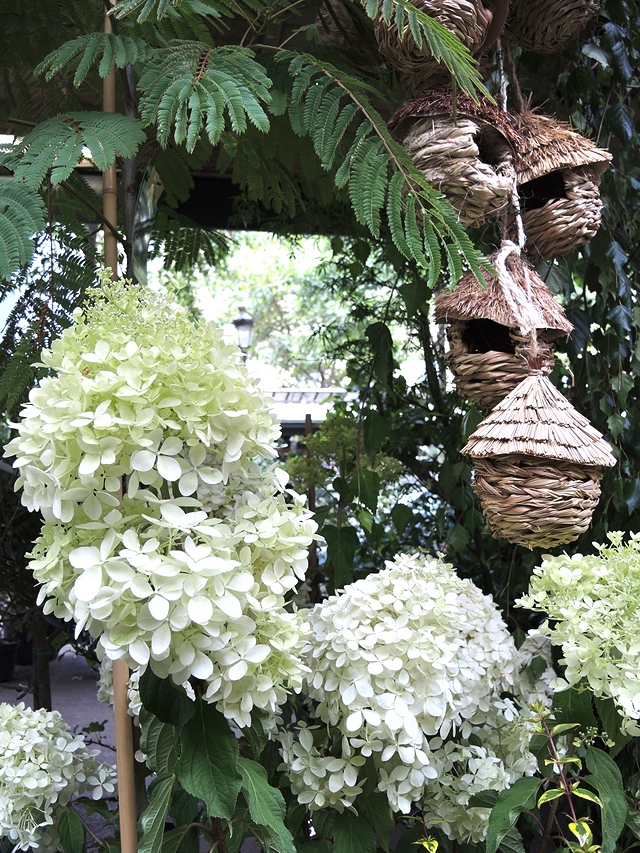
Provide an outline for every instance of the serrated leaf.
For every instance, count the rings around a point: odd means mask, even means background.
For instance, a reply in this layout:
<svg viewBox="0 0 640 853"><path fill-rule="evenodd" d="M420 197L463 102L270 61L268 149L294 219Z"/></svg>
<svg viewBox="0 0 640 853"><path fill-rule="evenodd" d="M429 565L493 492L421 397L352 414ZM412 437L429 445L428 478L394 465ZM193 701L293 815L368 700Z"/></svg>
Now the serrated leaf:
<svg viewBox="0 0 640 853"><path fill-rule="evenodd" d="M587 789L579 787L572 787L571 791L573 796L574 795L578 797L595 803L602 808L602 804L601 799Z"/></svg>
<svg viewBox="0 0 640 853"><path fill-rule="evenodd" d="M562 797L565 793L563 789L559 788L560 789L550 789L544 792L538 799L537 804L539 809L543 804L554 800Z"/></svg>
<svg viewBox="0 0 640 853"><path fill-rule="evenodd" d="M175 779L174 774L169 773L159 775L154 781L154 785L151 795L149 804L140 818L142 837L138 845L138 853L156 853L161 848L168 808Z"/></svg>
<svg viewBox="0 0 640 853"><path fill-rule="evenodd" d="M363 420L363 435L365 452L372 463L389 435L390 431L389 425L386 419L373 409L370 409Z"/></svg>
<svg viewBox="0 0 640 853"><path fill-rule="evenodd" d="M172 770L177 756L173 748L175 733L174 725L160 720L143 707L140 715L141 731L140 748L146 756L146 763L150 770L160 773Z"/></svg>
<svg viewBox="0 0 640 853"><path fill-rule="evenodd" d="M140 678L140 694L143 706L163 723L169 723L178 729L194 716L197 704L188 697L183 689L174 684L171 678L160 679L149 667Z"/></svg>
<svg viewBox="0 0 640 853"><path fill-rule="evenodd" d="M238 745L226 719L211 705L199 700L193 717L183 726L180 739L181 753L175 768L175 772L184 789L194 796L202 799L210 816L231 819L243 779L238 770Z"/></svg>
<svg viewBox="0 0 640 853"><path fill-rule="evenodd" d="M335 576L334 581L336 588L350 581L353 568L353 563L356 551L361 547L356 530L350 524L339 528L334 525L325 524L322 529L322 534L327 542L327 559L335 567Z"/></svg>
<svg viewBox="0 0 640 853"><path fill-rule="evenodd" d="M255 762L245 758L240 758L237 763L242 779L242 790L249 807L251 818L256 824L269 827L274 832L278 842L277 853L295 853L295 848L291 834L285 825L284 820L286 812L285 801L280 791L269 784L266 772L262 766Z"/></svg>
<svg viewBox="0 0 640 853"><path fill-rule="evenodd" d="M56 820L56 829L60 840L60 844L64 853L84 853L85 830L81 818L68 806L62 809L58 814Z"/></svg>

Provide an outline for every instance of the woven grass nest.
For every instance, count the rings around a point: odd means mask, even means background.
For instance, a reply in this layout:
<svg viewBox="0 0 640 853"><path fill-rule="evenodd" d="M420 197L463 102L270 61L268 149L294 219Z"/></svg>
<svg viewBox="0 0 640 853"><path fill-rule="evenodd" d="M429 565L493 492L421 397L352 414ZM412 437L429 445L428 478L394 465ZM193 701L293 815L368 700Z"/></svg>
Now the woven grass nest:
<svg viewBox="0 0 640 853"><path fill-rule="evenodd" d="M459 214L460 222L466 227L479 227L506 209L512 188L512 179L508 176L513 164L514 150L518 143L519 137L509 116L483 99L478 105L467 96L457 95L457 122L451 117L452 99L450 89L443 89L432 92L403 106L394 114L389 125L427 181L447 197Z"/></svg>
<svg viewBox="0 0 640 853"><path fill-rule="evenodd" d="M475 55L489 47L500 35L505 25L509 5L508 0L411 0L412 5L436 20L451 32ZM397 74L407 95L412 97L450 81L450 75L445 66L433 57L426 43L418 47L408 27L400 34L395 24L388 25L379 14L373 23L379 50L387 63Z"/></svg>
<svg viewBox="0 0 640 853"><path fill-rule="evenodd" d="M525 231L528 239L527 252L536 259L551 258L565 254L577 246L589 242L596 234L600 225L602 208L599 190L600 176L611 160L611 154L574 131L570 127L551 118L528 111L513 117L521 139L515 162Z"/></svg>
<svg viewBox="0 0 640 853"><path fill-rule="evenodd" d="M600 481L604 468L616 465L611 449L600 433L562 395L540 371L534 371L504 398L474 432L462 452L472 458L475 471L473 487L494 537L527 547L552 547L573 541L588 528L600 495Z"/></svg>
<svg viewBox="0 0 640 853"><path fill-rule="evenodd" d="M527 359L531 354L531 336L520 331L519 322L508 303L499 280L490 276L486 277L487 288L483 288L471 273L467 273L458 284L454 291L440 294L435 301L435 321L449 323L447 330L449 349L446 357L448 366L453 373L456 389L461 396L491 410L528 375L529 369ZM555 337L571 334L572 328L562 308L533 268L512 255L505 263L515 283L530 293L531 302L538 310L541 321L536 335L542 373L551 373L555 360ZM529 282L525 280L525 268L528 272Z"/></svg>
<svg viewBox="0 0 640 853"><path fill-rule="evenodd" d="M595 16L600 8L600 0L514 0L509 21L509 28L523 48L537 52L556 52L579 35Z"/></svg>

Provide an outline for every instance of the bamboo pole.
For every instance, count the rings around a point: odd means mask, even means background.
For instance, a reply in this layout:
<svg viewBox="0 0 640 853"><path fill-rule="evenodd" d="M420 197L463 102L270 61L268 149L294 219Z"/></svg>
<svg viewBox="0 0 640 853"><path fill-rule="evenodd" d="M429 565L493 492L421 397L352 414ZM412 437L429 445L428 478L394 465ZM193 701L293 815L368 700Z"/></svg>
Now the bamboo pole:
<svg viewBox="0 0 640 853"><path fill-rule="evenodd" d="M104 217L115 229L117 222L117 180L116 167L115 163L103 173L103 185L102 192ZM103 230L104 238L104 256L105 266L111 268L113 280L117 279L117 266L118 250L116 234L106 225ZM116 76L115 67L103 81L103 111L108 112L116 112ZM108 34L112 33L112 22L110 17L105 13L104 26L104 31ZM115 0L109 0L113 4Z"/></svg>
<svg viewBox="0 0 640 853"><path fill-rule="evenodd" d="M121 853L136 853L138 844L136 806L134 757L132 719L128 713L128 694L129 668L123 660L114 660L113 665L114 709L116 744L116 756L118 783L118 794L121 843Z"/></svg>

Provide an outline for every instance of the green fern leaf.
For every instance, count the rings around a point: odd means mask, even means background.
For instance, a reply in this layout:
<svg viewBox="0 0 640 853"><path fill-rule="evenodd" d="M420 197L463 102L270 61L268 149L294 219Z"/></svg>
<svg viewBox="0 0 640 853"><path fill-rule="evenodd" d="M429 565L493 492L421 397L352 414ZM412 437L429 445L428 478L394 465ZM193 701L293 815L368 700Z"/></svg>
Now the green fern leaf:
<svg viewBox="0 0 640 853"><path fill-rule="evenodd" d="M158 139L163 147L167 145L172 131L174 141L178 144L186 142L187 150L192 151L201 135L203 127L211 143L217 144L225 127L225 112L235 133L244 133L248 121L265 133L269 128L269 120L261 104L270 102L269 88L271 83L262 66L256 62L251 51L234 46L213 48L201 42L175 41L170 47L156 51L139 82L139 88L143 94L140 105L143 123L148 124L156 123Z"/></svg>
<svg viewBox="0 0 640 853"><path fill-rule="evenodd" d="M387 203L386 210L388 223L393 242L402 254L406 257L413 257L405 237L402 218L403 202L403 192L405 184L403 175L399 172L395 172L390 179L387 195Z"/></svg>
<svg viewBox="0 0 640 853"><path fill-rule="evenodd" d="M83 147L88 147L98 170L105 171L114 161L116 156L133 157L139 146L146 138L138 120L115 113L88 112L71 112L42 122L26 135L19 146L21 157L15 169L15 176L33 188L39 189L50 169L52 183L56 184L68 178L81 158Z"/></svg>
<svg viewBox="0 0 640 853"><path fill-rule="evenodd" d="M114 67L123 68L128 64L134 65L139 62L143 62L152 54L152 47L141 39L97 32L80 36L65 43L47 56L34 70L34 76L44 74L46 80L51 80L54 75L61 71L69 71L76 68L72 84L77 88L84 81L90 69L102 54L98 69L99 75L104 79Z"/></svg>
<svg viewBox="0 0 640 853"><path fill-rule="evenodd" d="M429 219L423 221L423 226L425 238L425 244L428 249L428 253L430 262L428 269L428 284L429 288L435 287L439 277L441 269L441 251L439 242Z"/></svg>
<svg viewBox="0 0 640 853"><path fill-rule="evenodd" d="M0 183L0 278L8 279L12 273L30 261L34 248L34 235L44 229L46 215L44 203L38 194L24 184L12 179L2 179Z"/></svg>

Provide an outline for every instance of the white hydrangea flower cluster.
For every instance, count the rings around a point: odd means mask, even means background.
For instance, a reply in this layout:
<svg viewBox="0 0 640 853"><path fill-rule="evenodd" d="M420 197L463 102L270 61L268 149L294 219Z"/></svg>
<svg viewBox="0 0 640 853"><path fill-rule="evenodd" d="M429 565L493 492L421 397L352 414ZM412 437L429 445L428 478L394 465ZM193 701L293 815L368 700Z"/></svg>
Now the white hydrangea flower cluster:
<svg viewBox="0 0 640 853"><path fill-rule="evenodd" d="M331 806L339 810L352 806L362 788L358 768L371 756L378 773L378 789L386 793L393 810L405 813L423 800L427 822L441 825L452 838L463 840L483 838L486 830L486 810L466 809L471 793L489 788L500 791L525 773L535 772L535 761L527 749L530 734L513 702L499 698L505 689L515 694L522 666L511 636L493 602L469 581L460 579L450 565L432 557L400 555L383 570L346 587L342 594L333 596L310 611L311 638L305 652L310 671L305 689L315 704L315 714L325 725L323 729L304 728L294 735L291 731L279 734L284 765L299 800L313 809ZM340 743L340 756L332 747Z"/></svg>
<svg viewBox="0 0 640 853"><path fill-rule="evenodd" d="M30 567L41 586L39 600L59 618L76 621L78 632L86 627L111 659L124 658L132 668L150 666L156 674L182 684L192 677L206 681L206 698L240 726L249 725L253 705L274 712L290 688L300 687L303 669L299 655L305 639L301 617L285 609L285 596L305 575L308 548L317 529L301 497L286 488L287 476L276 465L260 466L257 460L274 457L273 442L280 430L263 396L246 374L237 348L223 344L221 332L210 325L195 325L180 306L137 286L108 281L94 293L94 302L41 357L53 375L40 381L22 412L18 437L7 445L6 455L16 455L25 506L42 512L46 522L33 550Z"/></svg>
<svg viewBox="0 0 640 853"><path fill-rule="evenodd" d="M596 696L611 696L624 714L635 720L640 719L640 642L637 637L640 620L640 534L634 534L623 544L623 533L609 533L610 546L599 545L597 555L545 556L541 566L534 569L528 593L516 602L519 606L546 613L552 623L546 622L533 632L562 647L565 678L556 680L554 687L561 690L585 678Z"/></svg>
<svg viewBox="0 0 640 853"><path fill-rule="evenodd" d="M3 703L0 706L0 750L2 757L0 764L0 837L6 838L19 850L37 849L46 853L55 853L59 848L59 840L54 827L59 814L72 798L85 792L97 800L105 793L113 793L115 786L115 768L98 762L95 757L100 751L87 748L82 737L73 734L58 712L28 709L21 703L15 706Z"/></svg>

